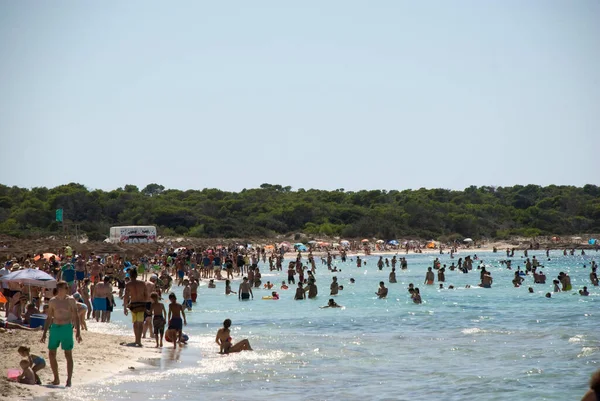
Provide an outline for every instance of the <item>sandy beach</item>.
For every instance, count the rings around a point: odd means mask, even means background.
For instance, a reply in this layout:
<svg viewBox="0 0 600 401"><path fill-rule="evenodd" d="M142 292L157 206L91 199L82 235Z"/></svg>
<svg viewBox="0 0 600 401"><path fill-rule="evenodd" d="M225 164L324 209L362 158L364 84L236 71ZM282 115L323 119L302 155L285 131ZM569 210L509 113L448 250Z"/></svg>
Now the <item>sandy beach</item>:
<svg viewBox="0 0 600 401"><path fill-rule="evenodd" d="M46 385L52 378L52 374L49 364L47 345L39 342L42 332L34 332L19 330L9 330L0 333L0 372L2 372L0 380L0 400L25 400L47 395L52 392L59 391L70 391L63 386L66 379L66 364L64 354L59 347L58 361L61 385L57 386ZM109 377L132 368L135 369L143 365L144 361L157 356L161 352L152 347L148 342L148 347L136 348L118 344L131 342L133 337L127 337L83 331L82 335L83 339L81 344L76 344L73 351L74 361L73 387L83 386ZM14 382L9 382L6 377L7 369L16 368L21 358L17 352L17 348L22 345L30 347L32 353L44 357L47 366L38 373L43 385L25 385Z"/></svg>

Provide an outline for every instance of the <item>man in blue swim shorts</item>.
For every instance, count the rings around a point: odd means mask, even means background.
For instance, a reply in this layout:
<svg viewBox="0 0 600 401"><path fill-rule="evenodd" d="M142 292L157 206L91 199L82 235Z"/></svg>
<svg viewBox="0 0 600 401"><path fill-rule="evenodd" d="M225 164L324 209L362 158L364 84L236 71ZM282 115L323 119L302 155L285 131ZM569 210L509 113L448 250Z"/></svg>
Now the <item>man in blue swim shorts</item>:
<svg viewBox="0 0 600 401"><path fill-rule="evenodd" d="M67 376L66 387L70 387L72 378L73 368L73 363L72 350L74 346L73 331L73 323L75 324L76 336L77 341L81 343L80 325L75 298L68 296L68 284L63 281L57 282L57 295L50 300L49 305L46 322L44 328L41 342L45 342L48 329L50 333L48 345L50 363L54 377L54 380L48 384L56 385L60 384L57 359L57 350L60 345L65 354L67 362Z"/></svg>

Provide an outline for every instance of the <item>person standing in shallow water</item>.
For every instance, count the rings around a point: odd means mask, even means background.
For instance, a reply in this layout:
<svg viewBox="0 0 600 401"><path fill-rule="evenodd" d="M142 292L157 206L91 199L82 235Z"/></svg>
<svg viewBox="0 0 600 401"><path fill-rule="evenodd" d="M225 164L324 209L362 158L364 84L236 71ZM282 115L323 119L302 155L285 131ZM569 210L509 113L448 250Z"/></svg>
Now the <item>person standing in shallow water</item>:
<svg viewBox="0 0 600 401"><path fill-rule="evenodd" d="M147 309L147 300L149 297L146 284L142 281L137 280L137 270L134 268L129 269L130 282L126 284L124 298L123 297L124 314L128 316L128 308L131 312L135 341L136 346L142 346L141 339L143 331L143 327L145 318L145 313Z"/></svg>
<svg viewBox="0 0 600 401"><path fill-rule="evenodd" d="M230 335L230 327L232 323L230 319L226 319L223 323L223 327L218 330L215 341L220 347L220 354L226 354L240 352L246 350L251 351L253 350L248 340L246 339L242 340L235 344L233 344L232 339Z"/></svg>
<svg viewBox="0 0 600 401"><path fill-rule="evenodd" d="M392 269L389 275L389 282L391 283L395 283L397 282L395 270L395 267L392 267Z"/></svg>
<svg viewBox="0 0 600 401"><path fill-rule="evenodd" d="M386 298L388 294L388 290L385 286L385 284L382 280L379 284L379 288L377 292L376 293L377 297L381 299L384 298Z"/></svg>
<svg viewBox="0 0 600 401"><path fill-rule="evenodd" d="M332 282L330 286L330 295L337 295L339 290L339 286L337 281L337 277L334 276L332 279Z"/></svg>
<svg viewBox="0 0 600 401"><path fill-rule="evenodd" d="M434 279L435 277L433 272L432 271L432 267L428 267L428 271L427 271L425 279L424 284L431 285L435 284L434 283Z"/></svg>
<svg viewBox="0 0 600 401"><path fill-rule="evenodd" d="M243 300L249 300L251 295L253 300L253 296L252 287L250 284L247 277L244 277L242 282L239 287L238 292L238 299Z"/></svg>

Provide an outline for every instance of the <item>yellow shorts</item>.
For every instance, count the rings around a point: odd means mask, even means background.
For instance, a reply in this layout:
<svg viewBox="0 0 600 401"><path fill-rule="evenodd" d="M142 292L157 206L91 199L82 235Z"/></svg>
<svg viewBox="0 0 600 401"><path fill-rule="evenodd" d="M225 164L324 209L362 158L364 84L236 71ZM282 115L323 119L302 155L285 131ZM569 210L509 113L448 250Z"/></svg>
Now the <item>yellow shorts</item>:
<svg viewBox="0 0 600 401"><path fill-rule="evenodd" d="M140 322L144 322L145 318L145 312L143 311L139 312L131 312L132 320L133 323Z"/></svg>

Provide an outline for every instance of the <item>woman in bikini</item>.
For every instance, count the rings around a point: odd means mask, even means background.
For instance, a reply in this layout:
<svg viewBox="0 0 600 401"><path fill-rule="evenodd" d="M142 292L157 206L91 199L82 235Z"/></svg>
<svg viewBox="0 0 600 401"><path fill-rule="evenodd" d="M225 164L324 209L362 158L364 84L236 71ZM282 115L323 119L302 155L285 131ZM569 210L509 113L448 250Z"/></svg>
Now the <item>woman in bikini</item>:
<svg viewBox="0 0 600 401"><path fill-rule="evenodd" d="M226 354L240 352L244 350L253 350L250 345L249 341L245 339L239 342L234 345L231 338L230 333L231 319L226 319L223 323L223 327L219 329L217 333L215 342L220 346L220 354Z"/></svg>

